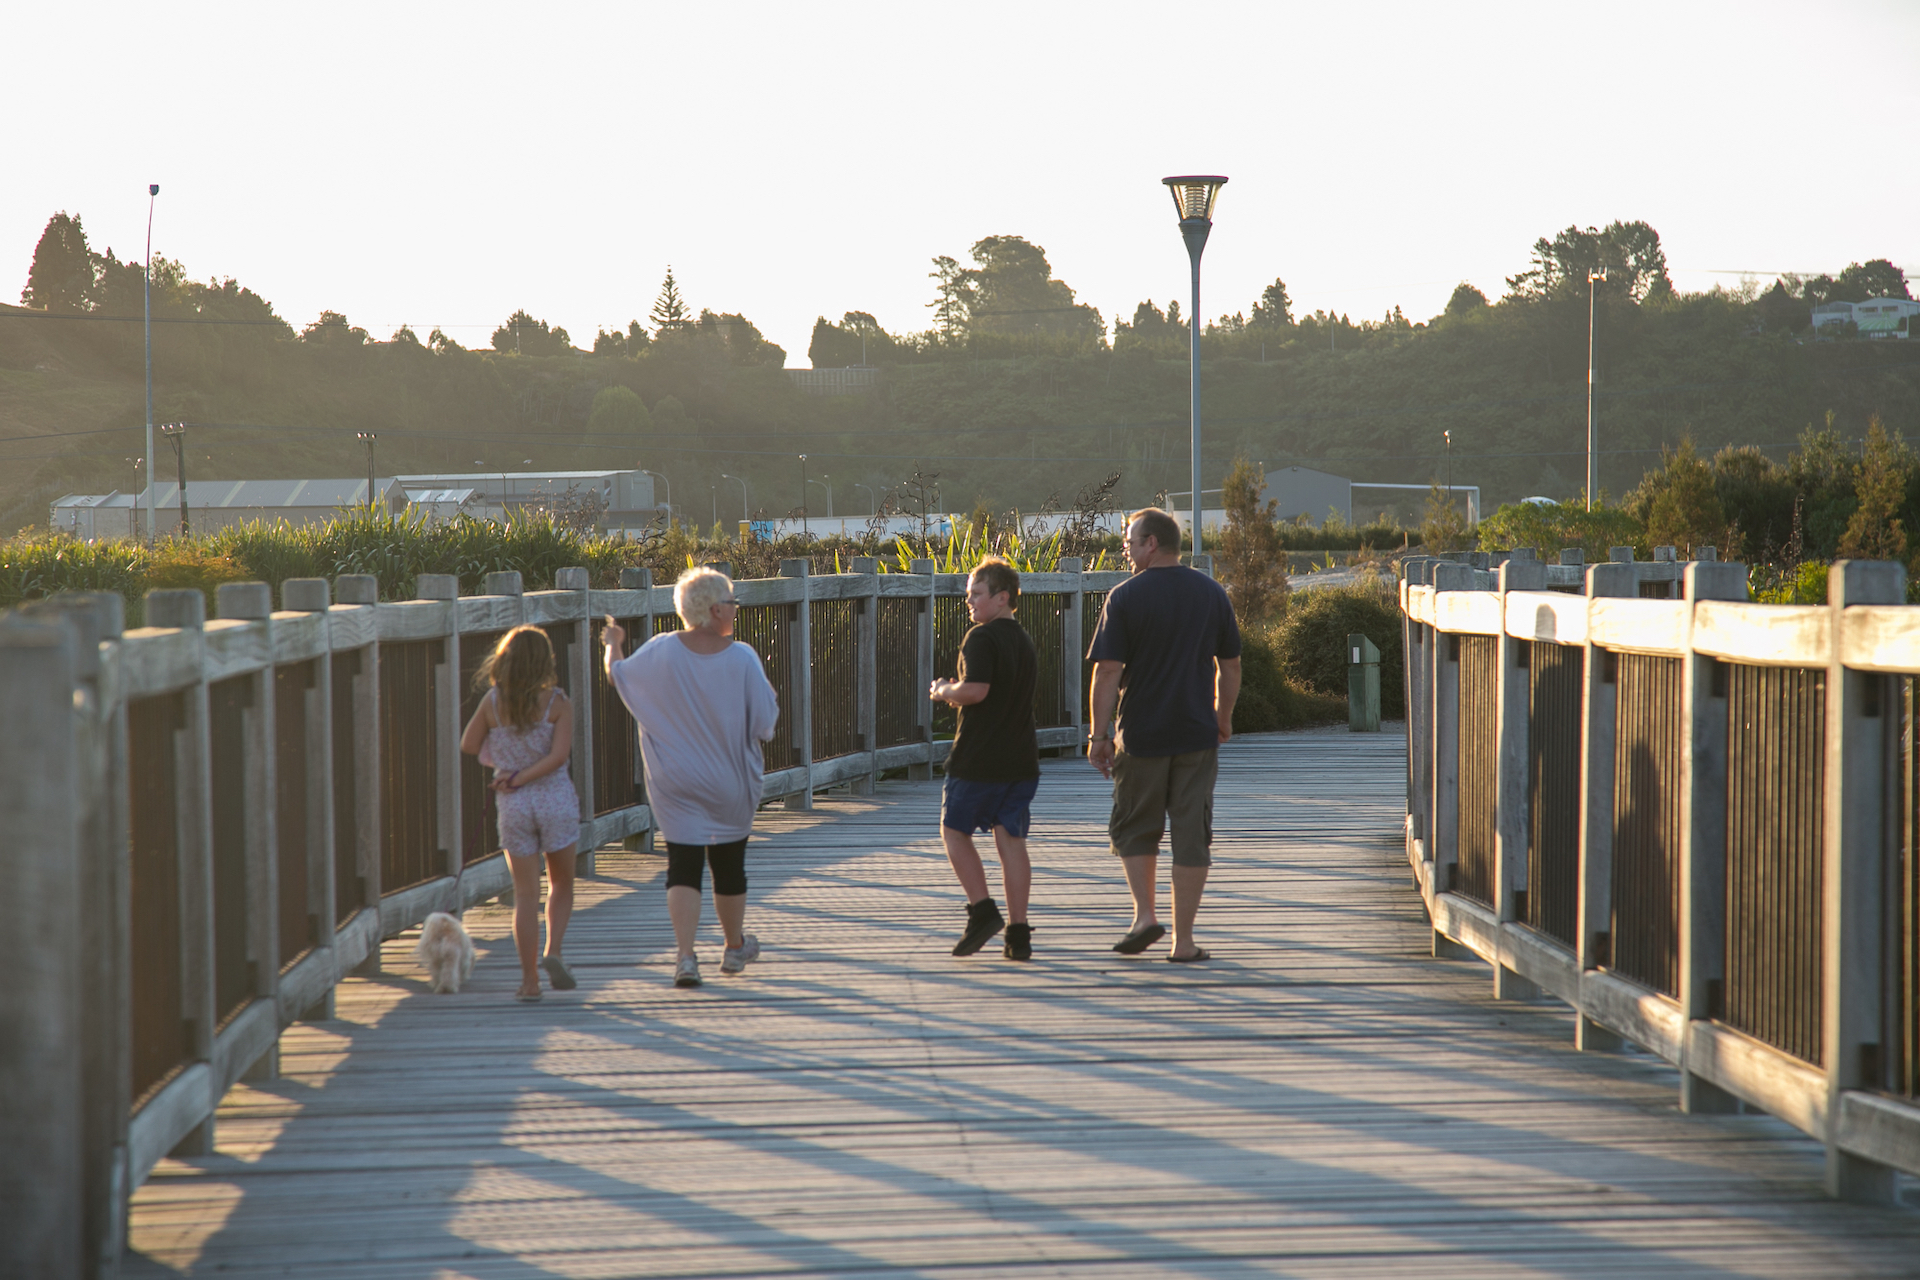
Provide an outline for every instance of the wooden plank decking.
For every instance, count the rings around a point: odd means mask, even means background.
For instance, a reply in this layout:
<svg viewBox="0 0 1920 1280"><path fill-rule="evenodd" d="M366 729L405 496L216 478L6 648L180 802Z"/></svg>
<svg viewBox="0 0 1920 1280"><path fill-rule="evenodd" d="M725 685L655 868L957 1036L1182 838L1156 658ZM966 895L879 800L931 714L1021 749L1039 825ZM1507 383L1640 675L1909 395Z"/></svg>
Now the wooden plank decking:
<svg viewBox="0 0 1920 1280"><path fill-rule="evenodd" d="M751 857L750 923L768 949L743 978L721 978L717 937L703 948L704 988L674 990L659 857L614 854L583 889L567 950L582 988L519 1006L506 911L469 914L484 956L467 993L428 994L399 939L385 949L386 975L344 985L335 1022L299 1026L285 1035L281 1080L234 1089L220 1117L216 1157L163 1163L135 1199L129 1272L372 1278L818 1275L1325 1276L1910 1276L1920 1272L1920 1219L1824 1200L1818 1148L1771 1118L1681 1116L1672 1072L1646 1055L1577 1055L1561 1006L1495 1004L1483 965L1436 962L1400 846L1405 739L1336 731L1238 739L1223 757L1214 873L1199 932L1217 959L1191 969L1108 951L1127 921L1126 894L1103 842L1105 787L1083 761L1049 761L1036 810L1036 961L947 955L963 911L936 839L937 784L890 783L873 799L834 799L812 813L766 812Z"/></svg>

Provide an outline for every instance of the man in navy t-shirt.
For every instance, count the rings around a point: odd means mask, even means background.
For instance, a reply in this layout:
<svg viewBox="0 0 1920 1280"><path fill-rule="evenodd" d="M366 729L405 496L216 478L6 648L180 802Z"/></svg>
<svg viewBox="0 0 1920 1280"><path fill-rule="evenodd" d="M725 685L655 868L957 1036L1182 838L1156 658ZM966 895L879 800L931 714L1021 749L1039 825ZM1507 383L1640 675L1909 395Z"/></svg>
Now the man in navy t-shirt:
<svg viewBox="0 0 1920 1280"><path fill-rule="evenodd" d="M1134 907L1132 926L1113 950L1136 955L1166 935L1156 916L1155 889L1159 843L1170 822L1174 932L1168 960L1184 964L1210 958L1193 940L1193 927L1210 864L1211 812L1219 745L1228 741L1241 675L1239 631L1226 592L1208 576L1179 564L1180 531L1172 515L1150 507L1130 517L1125 548L1135 573L1108 594L1087 656L1096 663L1091 688L1090 762L1114 784L1109 830L1113 853L1122 859Z"/></svg>

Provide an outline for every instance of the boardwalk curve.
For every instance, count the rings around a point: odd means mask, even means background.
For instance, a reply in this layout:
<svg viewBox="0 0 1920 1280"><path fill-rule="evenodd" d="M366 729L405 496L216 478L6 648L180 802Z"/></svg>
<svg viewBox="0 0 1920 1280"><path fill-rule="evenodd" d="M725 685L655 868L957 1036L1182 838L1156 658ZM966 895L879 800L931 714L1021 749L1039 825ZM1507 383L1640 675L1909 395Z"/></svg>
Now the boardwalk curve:
<svg viewBox="0 0 1920 1280"><path fill-rule="evenodd" d="M610 854L583 888L568 947L580 990L517 1006L507 911L491 906L468 915L484 956L467 993L430 995L399 938L385 944L385 974L342 985L335 1019L284 1034L281 1079L236 1087L221 1110L215 1156L163 1162L133 1200L131 1276L504 1277L828 1275L1315 1276L1914 1275L1920 1221L1823 1198L1820 1148L1767 1116L1681 1116L1668 1068L1647 1055L1576 1055L1563 1006L1495 1004L1482 965L1428 959L1429 928L1403 858L1405 737L1336 731L1241 738L1223 753L1215 870L1200 928L1215 961L1190 968L1111 954L1128 908L1103 836L1105 788L1083 761L1048 761L1036 811L1035 962L946 955L963 915L936 837L937 785L887 782L873 798L832 798L812 812L764 811L750 863L753 919L768 951L741 979L721 978L710 913L703 989L673 989L660 857Z"/></svg>

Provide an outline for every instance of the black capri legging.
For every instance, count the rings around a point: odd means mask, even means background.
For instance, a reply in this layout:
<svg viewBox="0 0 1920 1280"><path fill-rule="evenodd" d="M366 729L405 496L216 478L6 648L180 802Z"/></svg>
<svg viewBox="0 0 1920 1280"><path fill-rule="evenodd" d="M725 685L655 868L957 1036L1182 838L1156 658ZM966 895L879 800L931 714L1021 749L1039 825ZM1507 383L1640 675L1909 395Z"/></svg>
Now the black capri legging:
<svg viewBox="0 0 1920 1280"><path fill-rule="evenodd" d="M667 842L668 866L666 880L667 887L686 886L698 891L702 888L704 867L710 864L712 868L715 895L744 895L747 891L747 880L744 867L744 858L747 839L722 844L698 845Z"/></svg>

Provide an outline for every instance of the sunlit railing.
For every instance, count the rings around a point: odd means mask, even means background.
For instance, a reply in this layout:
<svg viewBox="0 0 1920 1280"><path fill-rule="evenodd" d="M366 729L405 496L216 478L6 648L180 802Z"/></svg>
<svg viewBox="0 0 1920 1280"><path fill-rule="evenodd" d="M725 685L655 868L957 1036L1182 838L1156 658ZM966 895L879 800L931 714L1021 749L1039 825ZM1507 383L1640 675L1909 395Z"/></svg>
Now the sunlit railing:
<svg viewBox="0 0 1920 1280"><path fill-rule="evenodd" d="M1682 1108L1706 1112L1752 1105L1789 1121L1828 1145L1830 1190L1849 1199L1890 1200L1896 1169L1920 1173L1920 810L1920 752L1915 751L1914 674L1920 672L1920 608L1905 605L1905 573L1897 563L1843 562L1832 566L1827 606L1749 604L1746 567L1707 559L1681 564L1666 550L1659 562L1545 565L1525 554L1408 560L1402 590L1409 719L1407 853L1431 915L1435 955L1488 961L1500 997L1556 996L1575 1008L1577 1043L1598 1050L1631 1040L1679 1067Z"/></svg>

